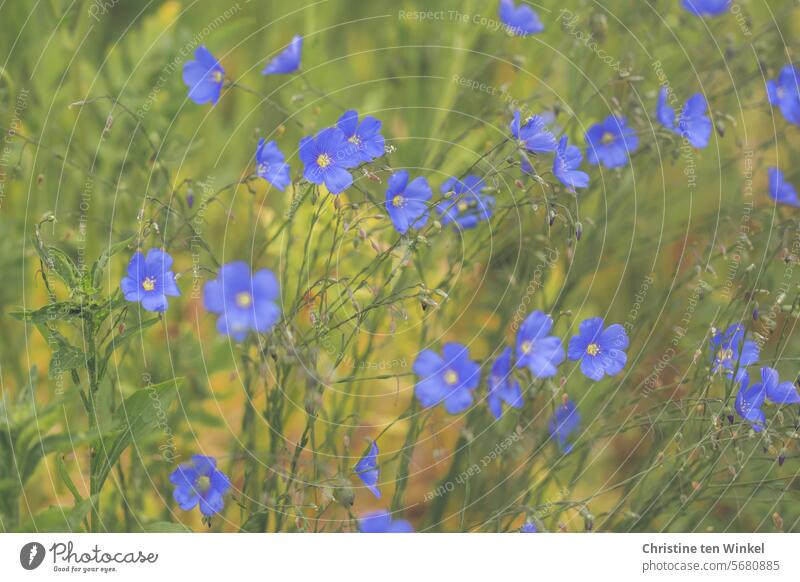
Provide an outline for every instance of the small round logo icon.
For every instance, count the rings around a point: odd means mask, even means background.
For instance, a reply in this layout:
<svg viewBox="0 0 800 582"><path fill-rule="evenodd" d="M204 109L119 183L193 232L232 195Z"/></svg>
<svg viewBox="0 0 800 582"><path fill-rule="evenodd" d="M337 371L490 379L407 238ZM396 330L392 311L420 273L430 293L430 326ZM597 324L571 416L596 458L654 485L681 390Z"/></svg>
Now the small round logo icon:
<svg viewBox="0 0 800 582"><path fill-rule="evenodd" d="M33 570L40 566L45 557L45 549L43 545L37 542L29 542L23 546L20 552L20 562L23 568L27 570Z"/></svg>

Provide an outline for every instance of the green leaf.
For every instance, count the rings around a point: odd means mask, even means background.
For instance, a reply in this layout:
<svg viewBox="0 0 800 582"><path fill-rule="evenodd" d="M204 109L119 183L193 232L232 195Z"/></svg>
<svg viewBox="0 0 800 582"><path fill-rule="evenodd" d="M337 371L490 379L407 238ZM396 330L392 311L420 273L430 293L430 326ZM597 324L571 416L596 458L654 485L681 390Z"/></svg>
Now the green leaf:
<svg viewBox="0 0 800 582"><path fill-rule="evenodd" d="M56 458L56 462L58 474L62 481L73 496L75 504L78 504L84 500L79 493L70 476L62 456L58 455Z"/></svg>
<svg viewBox="0 0 800 582"><path fill-rule="evenodd" d="M92 473L95 478L95 490L99 490L113 467L127 447L134 443L145 439L163 420L162 415L166 414L177 394L178 389L183 381L181 377L161 383L148 385L126 398L114 414L113 425L119 434L96 445L97 453L92 461Z"/></svg>
<svg viewBox="0 0 800 582"><path fill-rule="evenodd" d="M269 515L267 511L260 511L251 515L240 528L240 532L245 533L262 533L266 531L268 516Z"/></svg>
<svg viewBox="0 0 800 582"><path fill-rule="evenodd" d="M100 288L102 276L111 257L123 250L129 247L131 243L135 240L136 235L132 235L126 239L109 246L99 257L94 263L91 270L91 282L94 288Z"/></svg>
<svg viewBox="0 0 800 582"><path fill-rule="evenodd" d="M23 309L11 312L8 314L19 320L37 323L47 323L59 320L69 320L82 316L82 308L78 305L71 302L55 302L36 310L29 310Z"/></svg>
<svg viewBox="0 0 800 582"><path fill-rule="evenodd" d="M14 531L20 532L37 532L41 533L70 532L81 532L81 524L90 511L95 498L91 498L83 501L71 508L64 506L52 506L36 515L30 517Z"/></svg>

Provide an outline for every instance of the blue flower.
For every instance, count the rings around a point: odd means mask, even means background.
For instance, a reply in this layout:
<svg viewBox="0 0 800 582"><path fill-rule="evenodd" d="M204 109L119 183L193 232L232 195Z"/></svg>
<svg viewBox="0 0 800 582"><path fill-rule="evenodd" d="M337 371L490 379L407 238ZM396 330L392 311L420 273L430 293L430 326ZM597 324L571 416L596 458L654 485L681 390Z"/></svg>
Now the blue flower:
<svg viewBox="0 0 800 582"><path fill-rule="evenodd" d="M469 175L462 180L452 177L443 183L440 189L441 193L450 195L435 207L440 216L441 224L446 226L452 222L462 229L469 229L473 228L482 221L491 218L495 201L494 197L480 193L485 186L484 182L479 176Z"/></svg>
<svg viewBox="0 0 800 582"><path fill-rule="evenodd" d="M503 411L502 406L503 402L515 408L521 408L523 404L519 383L513 379L511 369L511 348L506 347L493 363L488 380L487 406L496 419L500 419Z"/></svg>
<svg viewBox="0 0 800 582"><path fill-rule="evenodd" d="M271 60L262 72L263 75L278 74L287 74L292 73L298 70L300 66L302 45L302 37L299 35L295 35L288 46L284 50Z"/></svg>
<svg viewBox="0 0 800 582"><path fill-rule="evenodd" d="M446 411L451 414L457 414L468 408L473 403L473 393L480 380L480 366L470 359L467 347L459 343L448 343L443 346L442 357L431 350L424 350L417 357L412 369L419 379L415 387L415 394L424 408L434 406L444 401Z"/></svg>
<svg viewBox="0 0 800 582"><path fill-rule="evenodd" d="M385 203L388 214L396 230L401 234L405 234L410 228L419 229L424 225L428 218L428 202L432 196L432 191L426 179L421 176L408 182L409 174L406 170L401 170L392 174L388 180L388 187L386 191Z"/></svg>
<svg viewBox="0 0 800 582"><path fill-rule="evenodd" d="M218 61L203 45L197 47L194 53L195 60L186 62L183 67L182 78L189 89L188 97L197 104L212 103L217 103L224 80L224 70Z"/></svg>
<svg viewBox="0 0 800 582"><path fill-rule="evenodd" d="M741 417L747 421L756 432L760 432L765 425L766 421L765 415L761 408L765 399L765 392L762 386L758 384L748 386L749 380L749 376L746 372L739 377L740 388L737 393L734 405L736 411Z"/></svg>
<svg viewBox="0 0 800 582"><path fill-rule="evenodd" d="M591 380L600 381L605 375L612 376L618 374L625 366L627 359L625 351L628 347L629 340L623 326L619 324L613 324L603 330L604 322L602 317L595 317L583 321L579 327L579 334L571 338L568 347L568 356L570 360L580 360L582 373Z"/></svg>
<svg viewBox="0 0 800 582"><path fill-rule="evenodd" d="M359 123L358 114L355 110L348 110L337 120L337 127L341 130L351 147L355 149L355 154L358 158L360 163L367 163L385 154L385 139L380 133L382 122L374 117L364 116Z"/></svg>
<svg viewBox="0 0 800 582"><path fill-rule="evenodd" d="M755 342L745 339L745 328L740 324L733 324L726 330L717 332L710 341L712 364L712 372L716 373L722 368L730 378L738 365L737 381L741 379L746 367L757 362L759 357L759 347Z"/></svg>
<svg viewBox="0 0 800 582"><path fill-rule="evenodd" d="M519 6L515 6L514 0L500 0L498 13L501 21L506 25L506 29L508 33L518 36L524 36L538 33L543 31L544 27L539 18L538 14L529 6L523 2Z"/></svg>
<svg viewBox="0 0 800 582"><path fill-rule="evenodd" d="M793 185L785 179L784 173L780 169L773 167L768 168L769 182L769 194L777 203L786 204L800 208L800 202L797 191Z"/></svg>
<svg viewBox="0 0 800 582"><path fill-rule="evenodd" d="M790 381L780 382L777 370L767 367L762 367L761 370L762 383L755 386L760 386L764 391L767 399L776 404L800 404L800 396L793 382Z"/></svg>
<svg viewBox="0 0 800 582"><path fill-rule="evenodd" d="M787 64L782 68L777 80L769 80L767 83L767 90L769 102L774 106L778 106L786 120L795 125L800 125L800 71L791 64Z"/></svg>
<svg viewBox="0 0 800 582"><path fill-rule="evenodd" d="M278 147L275 141L266 142L262 137L258 144L256 152L256 169L257 175L273 185L282 192L291 182L289 165L285 163L285 157Z"/></svg>
<svg viewBox="0 0 800 582"><path fill-rule="evenodd" d="M379 471L377 463L378 448L376 442L372 441L370 448L366 454L362 457L354 467L354 471L366 486L378 499L382 496L377 486L379 476Z"/></svg>
<svg viewBox="0 0 800 582"><path fill-rule="evenodd" d="M509 128L513 136L517 141L520 146L533 153L547 153L555 151L556 145L556 139L552 132L547 129L547 123L544 117L536 115L530 117L521 123L520 116L520 112L516 111Z"/></svg>
<svg viewBox="0 0 800 582"><path fill-rule="evenodd" d="M589 175L579 169L583 156L579 148L568 144L567 136L563 136L557 146L553 164L553 173L558 180L570 191L574 193L576 188L587 188L589 184Z"/></svg>
<svg viewBox="0 0 800 582"><path fill-rule="evenodd" d="M516 340L517 367L527 367L535 378L548 378L554 376L557 372L557 367L564 361L565 355L561 339L555 336L549 335L553 325L552 317L540 311L534 311L528 316L520 327Z"/></svg>
<svg viewBox="0 0 800 582"><path fill-rule="evenodd" d="M221 334L230 336L237 341L243 340L250 329L263 334L268 332L280 318L280 308L275 302L279 296L278 282L274 274L268 269L262 269L251 275L250 267L245 262L237 261L221 266L217 279L205 283L203 297L204 306L209 311L220 315L216 326Z"/></svg>
<svg viewBox="0 0 800 582"><path fill-rule="evenodd" d="M354 181L348 169L357 166L359 162L358 152L348 142L343 132L337 128L327 128L320 131L315 137L307 136L301 139L299 146L299 156L304 165L304 176L308 181L318 185L323 184L333 194L339 194L348 188Z"/></svg>
<svg viewBox="0 0 800 582"><path fill-rule="evenodd" d="M227 476L216 468L216 459L210 456L194 455L190 463L182 464L171 473L169 480L175 487L173 496L180 508L187 511L192 509L199 504L200 511L205 517L210 517L222 511L224 504L224 494L232 487Z"/></svg>
<svg viewBox="0 0 800 582"><path fill-rule="evenodd" d="M580 416L576 406L573 401L567 400L558 407L549 422L549 430L551 437L555 438L561 450L565 453L571 452L573 445L567 441L571 434L577 430L580 423Z"/></svg>
<svg viewBox="0 0 800 582"><path fill-rule="evenodd" d="M379 510L368 514L362 517L359 521L359 527L362 533L413 533L413 528L409 522L401 519L397 520L392 520L390 513L387 511Z"/></svg>
<svg viewBox="0 0 800 582"><path fill-rule="evenodd" d="M685 9L691 13L698 16L715 16L723 14L729 10L730 0L682 0L682 4Z"/></svg>
<svg viewBox="0 0 800 582"><path fill-rule="evenodd" d="M606 168L616 168L624 166L629 160L629 155L638 149L639 139L634 129L628 126L625 118L611 115L601 123L596 124L589 129L586 134L587 148L587 161L593 165L603 164Z"/></svg>
<svg viewBox="0 0 800 582"><path fill-rule="evenodd" d="M704 148L708 145L712 130L712 124L710 119L706 114L708 107L705 97L700 93L693 95L685 104L676 127L674 110L666 102L668 94L667 87L660 90L656 114L659 122L672 132L684 138L693 146L697 148Z"/></svg>
<svg viewBox="0 0 800 582"><path fill-rule="evenodd" d="M146 259L142 252L137 251L132 257L127 268L127 276L121 280L120 287L126 300L133 302L139 302L146 311L162 312L168 308L167 296L179 296L180 292L178 288L171 268L173 261L172 257L166 252L156 248L152 248L148 251Z"/></svg>
<svg viewBox="0 0 800 582"><path fill-rule="evenodd" d="M538 529L535 523L531 521L527 521L520 529L520 533L538 533Z"/></svg>

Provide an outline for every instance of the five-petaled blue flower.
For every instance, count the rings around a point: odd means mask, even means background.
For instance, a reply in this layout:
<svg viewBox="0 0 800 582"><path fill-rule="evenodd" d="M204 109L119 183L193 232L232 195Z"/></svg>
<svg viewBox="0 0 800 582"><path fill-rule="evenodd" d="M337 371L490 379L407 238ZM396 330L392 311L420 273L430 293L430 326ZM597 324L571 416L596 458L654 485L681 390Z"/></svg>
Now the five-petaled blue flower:
<svg viewBox="0 0 800 582"><path fill-rule="evenodd" d="M570 191L574 193L576 188L587 188L589 184L589 175L579 169L583 156L579 148L573 145L569 145L567 136L563 136L557 146L553 164L553 173L558 180Z"/></svg>
<svg viewBox="0 0 800 582"><path fill-rule="evenodd" d="M745 371L739 378L740 387L737 393L735 400L734 407L739 416L746 420L756 432L760 432L765 425L766 421L765 415L761 408L765 399L765 392L760 384L749 385L749 376Z"/></svg>
<svg viewBox="0 0 800 582"><path fill-rule="evenodd" d="M269 269L262 269L251 275L250 267L244 261L237 261L221 266L217 279L205 283L203 297L204 306L209 311L220 315L216 326L221 334L230 336L237 341L243 340L250 329L260 333L266 333L273 327L280 317L280 309L276 302L279 296L279 288L277 278Z"/></svg>
<svg viewBox="0 0 800 582"><path fill-rule="evenodd" d="M411 525L408 521L400 519L396 520L392 520L391 515L388 511L380 510L365 515L359 521L359 528L362 533L413 533L413 529Z"/></svg>
<svg viewBox="0 0 800 582"><path fill-rule="evenodd" d="M194 455L189 463L182 464L171 473L169 480L175 487L173 494L174 499L182 509L187 511L192 509L199 504L200 511L205 517L210 517L222 511L224 504L224 496L231 486L230 482L227 476L216 468L216 460L212 456Z"/></svg>
<svg viewBox="0 0 800 582"><path fill-rule="evenodd" d="M513 408L521 408L523 404L519 383L512 377L511 364L511 357L512 351L510 347L506 347L496 359L493 364L489 375L488 382L487 405L490 411L496 419L501 418L503 410L502 403L504 402Z"/></svg>
<svg viewBox="0 0 800 582"><path fill-rule="evenodd" d="M376 442L372 441L368 452L358 461L353 470L366 486L377 498L382 497L377 485L379 477L379 471L377 463L378 448Z"/></svg>
<svg viewBox="0 0 800 582"><path fill-rule="evenodd" d="M302 38L300 35L295 35L288 46L284 50L271 60L262 72L263 75L278 74L287 74L295 72L299 69L301 60Z"/></svg>
<svg viewBox="0 0 800 582"><path fill-rule="evenodd" d="M800 70L790 64L786 64L782 69L777 79L767 81L767 90L769 102L774 106L778 106L786 120L795 125L800 125Z"/></svg>
<svg viewBox="0 0 800 582"><path fill-rule="evenodd" d="M197 47L194 53L195 60L186 62L183 67L182 79L189 89L188 97L197 104L217 103L224 81L224 70L218 61L203 45Z"/></svg>
<svg viewBox="0 0 800 582"><path fill-rule="evenodd" d="M797 191L793 185L785 179L784 173L780 169L773 167L768 168L769 182L769 193L773 200L778 203L792 205L790 206L800 207L800 200Z"/></svg>
<svg viewBox="0 0 800 582"><path fill-rule="evenodd" d="M608 168L616 168L624 166L629 161L629 154L635 152L639 144L639 139L634 129L628 126L625 118L611 115L602 122L594 125L586 132L587 150L587 161L593 165L601 164Z"/></svg>
<svg viewBox="0 0 800 582"><path fill-rule="evenodd" d="M442 225L453 223L464 230L473 228L482 221L490 219L492 215L495 202L494 197L481 193L485 185L484 181L476 175L468 175L462 180L452 177L445 181L440 188L441 193L448 197L437 205L436 209L439 214Z"/></svg>
<svg viewBox="0 0 800 582"><path fill-rule="evenodd" d="M157 248L153 248L148 251L146 259L142 252L137 251L132 257L127 268L127 276L122 279L120 284L125 300L133 302L139 302L146 311L162 312L168 308L167 296L179 296L180 292L175 281L174 275L171 269L173 259L168 253Z"/></svg>
<svg viewBox="0 0 800 582"><path fill-rule="evenodd" d="M388 185L385 198L386 209L395 228L400 234L405 234L410 228L419 229L424 225L428 218L428 202L432 196L432 191L426 179L421 176L409 181L409 173L405 170L401 170L392 174L388 180Z"/></svg>
<svg viewBox="0 0 800 582"><path fill-rule="evenodd" d="M539 18L538 14L529 6L523 2L519 6L515 6L514 0L500 0L498 13L501 21L506 25L506 29L509 34L520 36L524 36L538 33L543 31L544 27Z"/></svg>
<svg viewBox="0 0 800 582"><path fill-rule="evenodd" d="M603 318L596 317L581 321L578 335L571 338L568 347L568 356L570 360L580 360L582 373L591 380L600 381L605 375L612 376L618 374L625 366L627 359L626 350L629 344L629 339L623 326L619 324L613 324L605 328Z"/></svg>
<svg viewBox="0 0 800 582"><path fill-rule="evenodd" d="M555 336L549 335L553 325L552 317L540 311L533 311L525 320L518 331L516 341L517 367L527 367L535 378L548 378L554 376L557 372L557 367L566 359L561 339Z"/></svg>
<svg viewBox="0 0 800 582"><path fill-rule="evenodd" d="M763 390L767 399L776 404L800 404L800 396L793 382L790 381L780 382L778 371L768 367L761 367L761 374L762 382L755 386L760 386Z"/></svg>
<svg viewBox="0 0 800 582"><path fill-rule="evenodd" d="M674 109L667 104L668 90L665 86L661 88L659 96L656 113L657 118L662 125L672 132L684 138L693 146L701 149L708 146L712 130L712 124L710 119L706 114L708 107L705 97L700 93L693 95L685 104L676 125Z"/></svg>
<svg viewBox="0 0 800 582"><path fill-rule="evenodd" d="M555 438L561 450L565 453L571 452L573 445L568 440L572 433L577 430L580 422L580 416L576 406L572 401L566 400L563 404L559 405L550 420L548 426L551 437Z"/></svg>
<svg viewBox="0 0 800 582"><path fill-rule="evenodd" d="M746 367L758 362L760 348L755 342L745 339L745 328L740 324L733 324L724 331L718 331L710 340L712 364L712 372L715 373L723 368L729 377L733 374L738 365L737 382L745 372Z"/></svg>
<svg viewBox="0 0 800 582"><path fill-rule="evenodd" d="M443 346L442 357L431 350L424 350L417 357L412 369L419 379L415 387L415 394L423 407L431 407L443 402L448 413L457 414L468 408L473 402L473 392L480 382L480 366L470 359L467 347L459 343L448 343Z"/></svg>
<svg viewBox="0 0 800 582"><path fill-rule="evenodd" d="M729 10L730 4L730 0L682 0L683 7L689 12L698 16L717 16L723 14Z"/></svg>
<svg viewBox="0 0 800 582"><path fill-rule="evenodd" d="M304 176L308 181L318 185L323 184L333 194L339 194L352 185L353 179L348 169L357 166L360 158L357 150L347 140L343 132L337 128L328 128L321 130L315 137L307 136L302 138L299 144L299 156L304 165Z"/></svg>
<svg viewBox="0 0 800 582"><path fill-rule="evenodd" d="M358 114L355 110L348 110L341 115L337 122L337 126L342 132L361 163L367 163L385 154L385 141L381 133L382 122L371 116L364 116L359 123Z"/></svg>
<svg viewBox="0 0 800 582"><path fill-rule="evenodd" d="M516 111L509 128L513 136L517 141L520 146L533 153L547 153L555 151L556 145L556 139L554 135L547 127L547 122L544 117L537 115L531 116L522 123L520 111Z"/></svg>
<svg viewBox="0 0 800 582"><path fill-rule="evenodd" d="M289 165L285 163L285 157L278 147L275 141L266 142L262 137L258 144L256 152L256 171L257 175L273 185L282 192L291 182Z"/></svg>

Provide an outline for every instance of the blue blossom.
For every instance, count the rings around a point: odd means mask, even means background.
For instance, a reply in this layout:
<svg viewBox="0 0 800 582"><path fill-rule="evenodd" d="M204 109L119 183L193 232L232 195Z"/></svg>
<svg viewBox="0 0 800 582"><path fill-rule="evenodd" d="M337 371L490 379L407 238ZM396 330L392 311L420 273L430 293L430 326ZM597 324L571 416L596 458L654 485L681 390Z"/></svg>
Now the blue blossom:
<svg viewBox="0 0 800 582"><path fill-rule="evenodd" d="M780 382L778 371L768 367L761 367L761 374L762 382L755 386L760 386L763 390L767 399L776 404L800 404L800 396L793 382L790 381Z"/></svg>
<svg viewBox="0 0 800 582"><path fill-rule="evenodd" d="M589 184L589 175L579 169L583 156L579 148L568 144L567 136L563 136L557 146L553 164L553 174L568 190L574 193L576 188L587 188Z"/></svg>
<svg viewBox="0 0 800 582"><path fill-rule="evenodd" d="M302 46L302 37L299 35L295 35L289 44L284 50L271 60L262 72L263 75L278 74L287 74L292 73L298 70L300 66Z"/></svg>
<svg viewBox="0 0 800 582"><path fill-rule="evenodd" d="M740 387L737 393L735 400L734 407L739 416L746 420L756 432L760 432L766 424L765 414L761 409L765 399L765 392L762 386L758 384L748 386L749 382L749 375L745 372L739 378Z"/></svg>
<svg viewBox="0 0 800 582"><path fill-rule="evenodd" d="M697 148L704 148L708 145L712 130L712 124L710 119L706 114L708 107L705 97L700 93L693 95L685 104L676 125L674 109L667 105L668 90L664 87L660 90L656 114L659 122L672 132L684 138L693 146Z"/></svg>
<svg viewBox="0 0 800 582"><path fill-rule="evenodd" d="M473 402L473 392L480 382L480 366L470 359L467 347L459 343L448 343L443 346L442 357L431 350L424 350L417 357L412 369L419 379L415 387L415 394L424 408L437 405L443 401L448 414L457 414L468 408Z"/></svg>
<svg viewBox="0 0 800 582"><path fill-rule="evenodd" d="M386 209L395 228L400 234L405 234L410 228L419 229L424 225L428 218L428 202L432 196L432 191L426 179L422 175L408 182L409 174L406 170L401 170L392 174L388 180L388 185L385 198Z"/></svg>
<svg viewBox="0 0 800 582"><path fill-rule="evenodd" d="M266 142L262 137L258 144L256 152L256 169L257 175L273 185L282 192L291 182L289 165L285 163L285 157L278 147L275 141Z"/></svg>
<svg viewBox="0 0 800 582"><path fill-rule="evenodd" d="M517 367L527 367L535 378L546 378L554 376L557 372L557 367L566 359L561 339L555 336L549 335L553 325L552 317L540 311L533 311L525 320L519 328L516 340Z"/></svg>
<svg viewBox="0 0 800 582"><path fill-rule="evenodd" d="M250 267L244 262L238 261L221 266L217 279L205 283L203 295L204 306L209 311L220 315L217 322L217 329L221 334L230 336L237 341L242 341L250 330L262 333L268 332L280 318L280 309L276 302L279 296L279 288L277 278L269 269L262 269L251 275Z"/></svg>
<svg viewBox="0 0 800 582"><path fill-rule="evenodd" d="M139 302L146 311L162 312L168 308L168 296L179 296L180 292L175 281L174 275L171 270L173 259L168 253L157 248L153 248L148 251L146 259L142 252L137 251L132 257L127 268L127 276L121 280L120 287L125 299L132 302Z"/></svg>
<svg viewBox="0 0 800 582"><path fill-rule="evenodd" d="M538 529L535 523L531 521L526 521L520 529L520 533L538 533Z"/></svg>
<svg viewBox="0 0 800 582"><path fill-rule="evenodd" d="M189 89L188 97L197 104L212 103L217 103L223 85L225 71L217 60L203 45L197 47L194 53L195 60L186 62L183 67L182 78Z"/></svg>
<svg viewBox="0 0 800 582"><path fill-rule="evenodd" d="M773 167L768 168L769 182L769 193L773 200L778 203L792 205L790 206L800 207L800 202L797 191L793 185L785 179L784 173L780 169Z"/></svg>
<svg viewBox="0 0 800 582"><path fill-rule="evenodd" d="M586 132L587 150L587 161L593 165L603 164L606 168L616 168L624 166L629 160L629 154L635 152L639 144L639 139L634 129L628 126L625 118L611 115L602 122L594 125Z"/></svg>
<svg viewBox="0 0 800 582"><path fill-rule="evenodd" d="M729 10L730 4L730 0L682 0L682 4L685 9L691 13L698 16L717 16L723 14Z"/></svg>
<svg viewBox="0 0 800 582"><path fill-rule="evenodd" d="M378 448L376 442L372 441L368 452L358 462L354 467L354 471L361 480L366 486L378 499L382 496L377 486L379 476L379 471L377 463Z"/></svg>
<svg viewBox="0 0 800 582"><path fill-rule="evenodd" d="M498 13L501 21L506 25L506 29L508 33L518 36L525 36L538 33L543 31L544 27L539 18L538 14L529 6L523 2L516 6L513 0L500 0Z"/></svg>
<svg viewBox="0 0 800 582"><path fill-rule="evenodd" d="M547 122L544 117L536 115L530 117L521 123L520 112L516 111L509 128L513 136L517 141L520 146L533 153L547 153L555 151L556 145L556 139L552 132L547 129Z"/></svg>
<svg viewBox="0 0 800 582"><path fill-rule="evenodd" d="M782 69L777 79L767 81L767 90L769 102L774 106L778 106L786 120L795 125L800 125L800 71L791 64L787 64Z"/></svg>
<svg viewBox="0 0 800 582"><path fill-rule="evenodd" d="M514 408L521 408L523 404L519 383L513 379L511 369L511 348L506 347L493 363L488 380L487 406L496 419L501 418L503 410L502 406L503 402Z"/></svg>
<svg viewBox="0 0 800 582"><path fill-rule="evenodd" d="M491 218L495 201L494 197L480 193L485 186L484 182L479 176L469 175L462 180L452 177L445 181L440 188L440 192L449 196L437 205L436 209L440 216L441 223L445 226L452 223L463 229L472 229L482 221Z"/></svg>
<svg viewBox="0 0 800 582"><path fill-rule="evenodd" d="M169 480L175 487L173 496L180 508L187 511L192 509L199 504L200 511L205 517L210 517L222 511L224 504L224 494L232 487L227 476L216 468L216 459L210 456L194 455L191 462L180 465L171 473Z"/></svg>
<svg viewBox="0 0 800 582"><path fill-rule="evenodd" d="M723 368L730 378L733 374L738 365L737 382L745 372L746 367L756 363L759 357L759 347L755 342L745 339L745 328L740 324L733 324L724 331L718 331L710 340L712 364L712 372L716 373Z"/></svg>
<svg viewBox="0 0 800 582"><path fill-rule="evenodd" d="M392 520L391 515L388 511L380 510L365 515L359 521L359 528L362 533L413 533L413 529L411 525L408 521L400 519L396 520Z"/></svg>
<svg viewBox="0 0 800 582"><path fill-rule="evenodd" d="M600 381L605 375L612 376L618 374L625 366L627 359L626 350L629 344L629 339L623 326L619 324L614 324L604 328L603 318L597 317L583 320L579 327L579 333L570 340L568 347L568 356L570 360L580 360L582 373L591 380Z"/></svg>
<svg viewBox="0 0 800 582"><path fill-rule="evenodd" d="M563 404L559 405L551 418L549 422L549 431L552 438L555 438L561 450L565 453L570 453L573 447L572 443L568 442L569 437L578 429L580 422L580 416L576 406L572 401L566 400Z"/></svg>
<svg viewBox="0 0 800 582"><path fill-rule="evenodd" d="M355 149L355 154L358 158L360 163L368 163L383 155L385 151L385 139L380 133L382 122L371 116L364 116L359 123L358 114L355 110L348 110L342 114L337 122L337 127L341 130L351 147Z"/></svg>
<svg viewBox="0 0 800 582"><path fill-rule="evenodd" d="M530 176L536 176L537 174L530 161L528 158L528 156L521 152L520 157L520 168L523 174Z"/></svg>
<svg viewBox="0 0 800 582"><path fill-rule="evenodd" d="M299 146L299 156L304 165L304 176L308 181L318 185L323 184L333 194L339 194L352 185L353 179L348 169L357 166L359 162L359 156L356 150L347 140L343 132L337 128L327 128L322 130L315 137L307 136L301 139Z"/></svg>

